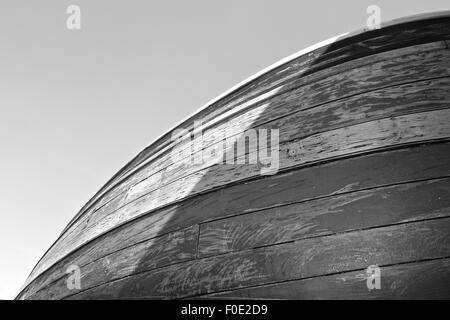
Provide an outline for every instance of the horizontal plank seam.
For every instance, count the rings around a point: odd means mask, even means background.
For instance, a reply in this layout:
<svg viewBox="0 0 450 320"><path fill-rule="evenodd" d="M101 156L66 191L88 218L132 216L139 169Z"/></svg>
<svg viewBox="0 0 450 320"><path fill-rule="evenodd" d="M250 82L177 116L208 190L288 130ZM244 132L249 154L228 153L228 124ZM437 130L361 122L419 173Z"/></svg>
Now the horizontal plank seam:
<svg viewBox="0 0 450 320"><path fill-rule="evenodd" d="M404 48L408 48L410 46L405 46L395 49L385 51L387 52L395 50L399 50ZM429 44L438 43L438 41L434 42L427 42L422 44L422 45ZM86 209L88 207L83 207L82 210ZM250 98L253 97L252 95ZM91 201L92 199L88 200ZM94 200L96 201L99 199ZM247 100L242 100L245 101ZM419 45L421 45L420 43ZM271 88L273 88L272 86ZM95 197L94 195L93 199L94 197Z"/></svg>
<svg viewBox="0 0 450 320"><path fill-rule="evenodd" d="M351 154L338 158L332 158L317 162L309 163L306 165L294 166L280 171L279 174L283 174L302 169L326 164L338 161L346 160L378 153L390 152L398 150L417 147L417 148L425 145L436 144L444 144L450 142L450 138L441 139L422 141L410 144L400 144L388 148L376 149L372 149L366 152ZM62 261L64 258L106 234L115 230L129 223L131 223L148 215L154 214L158 211L191 199L192 198L222 189L220 188L213 189L210 189L204 192L195 194L194 196L184 198L177 202L167 204L158 208L150 210L134 217L132 219L125 221L102 233L96 236L69 252L63 257L57 260L47 268L40 273L28 284L21 291L18 296L24 291L39 277L54 265ZM265 176L263 177L257 176L251 178L239 181L235 183L228 184L227 187L230 187L241 184L245 182L252 182L270 178L270 176Z"/></svg>
<svg viewBox="0 0 450 320"><path fill-rule="evenodd" d="M392 187L423 182L434 182L447 180L450 176L450 175L436 178L421 179L409 181L405 181L398 183L387 184L369 188L364 188L356 190L339 193L318 197L308 199L300 201L255 210L255 211L236 214L217 219L213 219L207 222L199 223L199 227L197 247L197 254L196 258L205 258L223 255L229 253L242 251L270 246L270 245L264 245L247 248L240 250L232 250L215 254L199 256L198 245L201 231L200 226L206 224L216 221L227 219L234 217L255 213L269 209L292 205L293 204L299 204L340 196L361 192L380 189L384 189ZM110 252L87 263L80 266L82 268L94 263L106 257L148 241L163 237L171 233L179 232L190 228L193 226L189 226L177 229L176 229L159 234L156 236L145 239L116 250ZM271 245L276 245L276 244L292 242L298 240L302 240L324 236L325 234L315 236L303 237L288 241L277 243L272 243ZM33 295L53 284L65 276L65 275L58 278L39 289ZM161 266L157 268L166 267L170 265L179 264L177 263ZM363 230L365 229L350 229L346 231ZM192 259L187 261L192 261L196 259ZM417 222L421 220L413 220ZM387 224L382 226L388 226Z"/></svg>
<svg viewBox="0 0 450 320"><path fill-rule="evenodd" d="M196 256L194 257L199 258L200 242L200 224L197 224L197 235L196 252Z"/></svg>
<svg viewBox="0 0 450 320"><path fill-rule="evenodd" d="M241 184L244 182L259 180L266 178L260 175L257 175L239 180L198 192L190 194L184 198L175 200L161 206L151 209L151 211L155 211L161 208L179 203L184 200L193 198L206 193L219 190L224 189L237 184ZM366 154L372 150L376 151L385 150L390 150L396 146L402 145L404 146L408 146L429 141L441 141L450 139L450 137L442 139L423 140L412 142L397 144L393 146L385 146L351 153L344 155L335 156L327 159L322 159L308 162L308 164L317 165L323 161L327 161L329 159L343 159L347 156L355 155ZM120 206L104 216L108 216L113 214L124 207L133 203L153 192L157 190L153 190L140 196L133 200ZM192 175L200 171L221 165L219 164L215 164L213 165L199 170L182 178L177 179L167 183L164 187L168 186L182 179ZM292 139L282 143L286 145L310 137L305 135L305 137ZM450 105L434 110L429 110L422 112L411 113L413 114L419 114L434 111L450 109ZM305 165L305 162L296 166L291 167L299 168ZM286 168L278 170L278 173L285 172ZM379 119L374 119L368 122L381 120ZM392 117L381 118L384 119L388 119ZM342 129L341 127L334 130Z"/></svg>
<svg viewBox="0 0 450 320"><path fill-rule="evenodd" d="M224 252L220 252L215 254L207 255L198 258L208 258L225 255L233 253L243 252L247 250L252 250L290 243L293 243L310 239L320 238L350 233L359 231L363 231L380 228L413 223L418 222L437 220L450 218L450 216L445 216L443 217L436 217L419 219L411 220L400 221L387 224L363 228L351 228L344 231L338 232L323 233L321 234L295 238L295 239L267 244L260 245L249 247L244 248L239 250L231 250Z"/></svg>
<svg viewBox="0 0 450 320"><path fill-rule="evenodd" d="M321 80L330 75L324 76L323 77L315 80L295 87L291 89L279 92L273 96L264 99L255 103L256 104L261 104L265 101L272 99L282 94L285 94L303 87ZM94 201L89 207L85 208L83 213L76 218L76 220L72 221L70 225L69 225L64 229L66 230L79 219L101 199L103 198L101 197ZM284 83L280 83L273 87L270 87L270 90L266 90L262 93L258 93L258 95L263 95L263 94L268 92L272 90L276 87L280 87L289 83L293 82L298 81L299 78L290 79ZM355 94L347 96L341 98L332 100L310 107L304 110L308 110L314 107L320 106L324 104L338 101L345 98L354 96L359 94ZM104 195L112 190L123 181L122 177L121 179L116 181L108 190L105 190ZM383 89L396 86L396 85L381 87L375 90L369 90L365 91L361 94ZM255 95L239 103L239 104L243 104L249 101L257 96ZM160 156L166 153L170 152L170 150L165 150L159 157L154 159L159 159ZM437 77L435 78L428 78L423 81L442 78L444 77ZM414 81L402 83L403 85L408 84L416 82ZM95 211L103 207L106 203L99 207L95 209ZM137 171L133 172L134 173L138 172L144 167L140 167ZM363 67L369 64L365 64L358 67L358 68ZM242 111L250 109L253 105L252 105ZM301 77L304 77L308 75L302 74ZM136 184L146 179L146 178L137 182ZM388 52L396 49L385 51ZM275 120L282 118L283 117L279 117ZM410 53L404 55L412 55ZM401 47L402 49L408 47ZM118 195L113 198L114 200ZM146 167L149 164L145 164ZM428 42L431 43L436 43L434 42ZM229 117L234 116L233 114ZM142 160L147 161L148 159ZM159 171L164 170L163 168ZM417 81L422 81L421 79ZM295 112L300 112L299 110ZM385 53L383 52L378 54ZM220 123L226 120L219 122ZM404 56L402 55L398 57ZM269 122L273 120L267 121Z"/></svg>
<svg viewBox="0 0 450 320"><path fill-rule="evenodd" d="M372 51L368 53L358 54L351 57L347 57L322 65L319 67L312 68L302 73L302 76L307 76L316 72L321 71L334 66L337 66L344 63L379 54L392 51L399 49L439 42L446 39L450 39L450 35L440 35L430 40L430 39L422 37L414 40L406 41L401 46L397 46L393 44L382 49L372 49ZM266 91L260 91L263 92L268 92ZM138 163L135 167L139 165Z"/></svg>
<svg viewBox="0 0 450 320"><path fill-rule="evenodd" d="M337 193L327 195L318 197L309 198L301 201L297 201L289 203L257 209L253 211L229 215L225 217L221 218L208 220L204 222L198 223L199 227L204 224L207 224L215 221L227 219L248 214L251 214L270 209L275 208L287 206L295 204L300 204L335 197L351 194L355 193L387 188L392 187L423 182L430 182L443 181L449 179L450 175L444 175L444 176L421 179L412 180L395 183L380 185L373 187L363 188L356 190ZM175 228L166 232L163 232L153 237L148 238L114 251L93 260L83 266L88 265L110 255L129 248L142 243L162 237L172 233L179 232L190 228L194 225L192 225L179 228ZM139 233L135 235L139 235Z"/></svg>
<svg viewBox="0 0 450 320"><path fill-rule="evenodd" d="M425 39L418 39L404 43L403 46L396 47L396 46L386 48L382 49L373 49L373 51L367 54L360 54L350 58L350 57L340 59L331 63L323 65L320 67L312 70L308 70L301 74L302 77L307 76L334 66L338 66L338 65L365 57L369 57L374 55L392 51L403 48L406 48L418 45L438 42L446 39L450 36L439 36L439 37L430 41ZM134 166L136 167L129 169L132 170L142 164L140 162ZM129 171L122 174L124 175L129 173ZM140 161L144 161L147 159L143 159ZM267 93L267 90L262 92Z"/></svg>
<svg viewBox="0 0 450 320"><path fill-rule="evenodd" d="M435 77L412 81L402 83L378 88L375 90L368 90L336 99L329 100L329 101L312 106L305 109L293 111L282 116L276 117L261 123L255 126L251 126L249 129L267 124L293 115L302 112L328 104L338 102L341 100L350 98L381 90L420 82L424 82L443 79L450 78L450 76L443 76L439 77ZM129 190L125 190L118 194L94 210L91 214L93 214L120 196L127 192ZM142 179L129 186L131 188L136 185L167 169L167 167L165 167L153 173L153 174ZM378 116L373 118L369 121L365 121L362 119L359 121L355 121L352 125L364 123L387 118L389 117ZM207 168L200 169L189 174L173 180L162 186L157 187L162 187L203 170ZM313 135L327 132L331 130L324 131L318 131L313 134L305 135L296 139L303 139ZM437 108L432 108L428 111L446 109L449 107L439 107ZM231 138L235 136L239 136L242 132L240 132L229 136L226 138ZM418 112L405 112L400 114L403 115L414 114ZM333 129L334 130L346 127L347 126L338 126ZM202 149L197 152L199 153L207 148L202 148ZM287 140L285 143L291 142L293 140ZM149 193L156 190L156 188L149 191ZM249 152L245 152L245 156L249 154Z"/></svg>
<svg viewBox="0 0 450 320"><path fill-rule="evenodd" d="M319 236L319 237L323 238L358 232L385 228L394 226L405 225L420 223L431 221L444 220L450 220L450 216L445 217L440 217L428 218L417 220L401 222L402 223L393 223L380 226L365 228L357 229L348 231L340 232ZM67 297L79 294L88 290L108 284L112 283L128 278L137 276L146 273L159 270L170 266L162 266L161 267L144 270L128 275L117 278L113 280L102 283L96 285L82 290L78 292L71 295L65 296ZM256 248L247 249L239 251L230 252L226 253L231 255L248 251L251 252L259 248L274 247L307 240L318 237L313 237L296 240L292 240L270 245L263 246ZM172 264L171 266L181 264L188 262L210 259L212 257L200 257L202 258L187 260ZM219 254L213 257L219 256L223 256L225 254Z"/></svg>
<svg viewBox="0 0 450 320"><path fill-rule="evenodd" d="M221 164L212 164L214 165L199 169L188 174L177 178L162 185L150 190L146 193L118 207L108 214L112 214L118 210L161 188L172 184L187 177L192 176L199 172ZM289 140L284 141L283 144L287 144L298 140L305 139L311 136L318 134L329 132L329 131L341 129L348 126L337 126L331 130L323 131L319 131L312 134L306 135ZM403 112L395 115L395 117L400 116L404 116L412 114L419 114L425 112L449 109L449 106L439 107L431 108L428 110L420 112ZM385 119L392 118L393 116L381 116L372 118L368 121L363 121L366 119L361 119L361 121L356 121L351 125L355 125ZM128 192L128 190L125 190L106 202L90 214L93 215L99 210L111 202L118 197ZM258 125L262 125L278 120L296 113L301 112L320 106L317 106L294 112L289 115L278 117ZM449 78L449 76L442 77L439 77L415 81L404 83L399 86L419 82ZM151 175L135 183L128 188L130 188L136 185L167 169L167 167L165 167ZM69 235L77 229L73 229L65 236ZM334 102L341 99L335 99L335 101L324 103L325 104ZM386 87L385 88L394 87L399 85L395 85ZM250 152L246 152L243 156L247 156ZM358 94L348 96L350 97L360 95ZM375 91L383 90L384 88L380 88ZM89 216L82 216L87 218ZM359 94L365 94L366 92ZM225 183L224 187L227 187ZM239 133L235 135L241 134Z"/></svg>
<svg viewBox="0 0 450 320"><path fill-rule="evenodd" d="M262 122L255 126L251 126L249 129L267 124L281 119L286 118L298 113L306 111L343 100L377 91L416 83L450 78L450 76L443 76L439 77L434 77L406 82L388 86L380 87L374 90L368 90L334 99L301 110L297 110L288 113L282 116L272 118L272 119ZM93 214L120 196L128 192L128 189L131 188L136 185L167 169L167 166L161 169L129 186L127 190L125 190L112 198L94 210L91 214ZM165 186L189 176L192 175L210 167L207 167L194 171L188 175L182 176L163 185L149 191L147 194L161 187ZM352 124L353 125L384 119L390 117L372 117L370 121L365 121L362 119ZM327 130L325 131L318 131L313 134L303 136L295 139L303 139L313 135L327 132L331 130ZM427 111L446 109L449 107L441 107L439 108L433 108ZM229 136L226 138L231 138L239 135L243 132L240 132ZM404 115L414 114L418 112L405 112L400 115ZM333 129L334 130L346 127L347 126L338 126ZM283 143L288 143L294 140L288 140ZM202 148L202 149L197 152L199 153L207 148ZM245 156L249 154L249 152L245 152ZM135 200L128 202L131 203Z"/></svg>
<svg viewBox="0 0 450 320"><path fill-rule="evenodd" d="M219 293L238 291L244 289L263 287L292 282L302 281L311 279L316 278L333 276L343 274L361 271L365 271L367 268L358 268L355 269L337 272L323 274L300 278L270 282L263 284L253 285L249 285L249 286L223 290L205 293L182 297L181 299L188 299L196 297L200 297L205 296L206 299L209 295L213 295ZM450 260L450 256L442 256L444 257L428 258L415 260L389 264L377 265L381 268L385 268L406 265L414 264L418 264L435 261L444 260ZM233 299L233 297L226 296L229 299ZM251 297L246 299L252 299Z"/></svg>
<svg viewBox="0 0 450 320"><path fill-rule="evenodd" d="M204 109L199 110L195 115L202 113L200 112L209 111L206 109L211 109L214 104L219 102L223 99L226 101L231 96L240 90L249 86L254 80L261 79L265 77L267 78L270 73L276 73L287 64L306 55L306 53L291 59L285 63L280 65L255 78L250 82L246 83L240 87L219 99L217 99L213 102L207 103ZM333 52L351 44L356 44L356 43L374 38L375 37L367 37L363 38L363 33L354 35L358 37L351 37L351 33L346 35L345 39L336 39L339 40L332 43L334 45L339 44L339 47L333 49L331 52ZM441 23L448 20L448 14L450 11L445 11L443 15L439 17L430 17L421 21L418 20L413 22L409 21L410 27L416 27L419 25L430 23ZM423 44L432 43L440 40L448 38L448 35L439 35L436 40L431 41L427 41L428 38L423 37L416 40ZM318 47L313 51L324 51L329 49L329 45ZM397 25L390 25L391 29L400 28L403 23L399 22ZM395 48L402 48L410 46L407 41L400 46ZM385 47L385 51L395 50L389 47ZM184 120L180 125L192 119L192 117ZM127 170L123 168L118 172ZM148 146L151 147L153 143ZM155 143L159 140L158 138ZM308 53L309 55L312 51ZM139 155L135 157L138 158Z"/></svg>
<svg viewBox="0 0 450 320"><path fill-rule="evenodd" d="M450 175L446 175L442 176L422 179L410 180L403 181L399 182L380 185L374 187L370 187L353 190L340 193L336 193L322 196L309 198L299 201L294 201L292 202L279 204L262 208L259 208L252 211L248 211L235 213L217 218L210 219L199 223L201 227L201 225L208 224L222 220L226 220L232 218L248 215L267 210L278 208L286 207L288 206L306 203L313 201L321 200L329 198L337 197L350 194L387 188L392 187L423 182L432 182L449 179Z"/></svg>
<svg viewBox="0 0 450 320"><path fill-rule="evenodd" d="M439 21L445 19L445 18L440 17L439 19L441 20L436 19L436 21ZM39 261L37 264L33 270L36 268L39 263ZM40 262L45 255L44 253L44 256L39 260ZM125 171L125 168L122 170L120 171ZM421 41L425 41L423 38ZM115 178L113 177L111 180L112 180ZM407 41L406 43L408 43ZM95 198L95 195L94 196Z"/></svg>
<svg viewBox="0 0 450 320"><path fill-rule="evenodd" d="M91 198L88 203L93 200L102 189L106 189L109 183L113 182L113 181L122 177L129 172L132 168L125 168L129 165L134 163L132 162L139 157L143 153L148 149L152 147L160 139L158 139L145 148L126 165L101 188L98 193ZM287 64L292 62L296 59L300 58L301 56L296 57L296 58L286 62L286 63L275 68L253 80L260 79L263 77L267 77L271 72L275 74L278 69ZM406 48L414 45L410 45L404 43L403 45L395 48L385 48L385 50L374 54L392 51L397 49ZM439 39L436 39L436 41L425 41L428 39L421 39L422 42L417 45L438 42ZM204 111L209 108L211 109L213 105L220 102L222 100L218 100L209 105L205 110L200 110ZM223 97L224 99L237 92L239 90L235 90L228 95ZM434 21L439 22L441 20L445 21L446 18L443 17L438 19L434 19ZM442 35L443 41L448 37ZM185 121L180 124L181 125L190 119L186 119ZM133 166L135 167L140 164L139 162ZM318 48L315 50L320 50L324 48ZM433 19L431 19L427 21L433 21ZM245 85L247 86L250 84L248 83ZM241 89L246 87L244 85ZM359 41L365 41L363 39ZM224 103L230 103L227 101ZM348 44L343 43L347 46ZM196 114L200 114L200 111L199 112ZM85 208L83 206L82 210ZM164 136L159 137L163 138ZM144 159L139 161L146 160ZM366 40L371 38L367 38ZM357 43L357 41L354 42Z"/></svg>

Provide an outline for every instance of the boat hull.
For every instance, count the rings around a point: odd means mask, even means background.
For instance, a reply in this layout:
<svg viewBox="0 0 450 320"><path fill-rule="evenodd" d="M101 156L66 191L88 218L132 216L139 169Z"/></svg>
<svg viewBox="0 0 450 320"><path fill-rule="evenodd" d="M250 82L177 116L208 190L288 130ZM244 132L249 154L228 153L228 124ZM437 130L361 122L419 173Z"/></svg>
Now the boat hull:
<svg viewBox="0 0 450 320"><path fill-rule="evenodd" d="M143 150L113 177L79 212L33 270L17 299L146 299L203 297L214 298L283 298L295 299L450 298L450 41L450 16L446 13L397 22L376 30L356 33L307 50L275 65L214 100Z"/></svg>

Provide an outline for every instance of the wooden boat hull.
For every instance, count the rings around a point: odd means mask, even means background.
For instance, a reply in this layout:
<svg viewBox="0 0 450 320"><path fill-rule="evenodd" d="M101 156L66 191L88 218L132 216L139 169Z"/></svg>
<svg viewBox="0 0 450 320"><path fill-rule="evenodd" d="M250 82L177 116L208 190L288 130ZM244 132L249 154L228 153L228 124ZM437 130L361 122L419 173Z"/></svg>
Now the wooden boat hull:
<svg viewBox="0 0 450 320"><path fill-rule="evenodd" d="M124 167L84 206L38 263L17 298L22 299L188 298L197 297L234 298L327 298L331 299L412 298L450 298L450 40L450 14L443 13L409 19L386 25L378 30L355 33L303 51L265 70L219 97L152 143ZM234 137L237 143L263 135L264 129L270 133L271 163L266 167L260 162L262 139L257 150L245 149L248 154L243 163L223 163L204 151L219 150L223 140ZM176 140L173 135L181 128L193 133L190 139ZM234 147L225 146L225 158L240 159ZM202 121L201 129L196 128L195 122ZM79 282L68 283L79 275ZM255 153L258 161L250 162ZM199 155L201 162L192 162Z"/></svg>

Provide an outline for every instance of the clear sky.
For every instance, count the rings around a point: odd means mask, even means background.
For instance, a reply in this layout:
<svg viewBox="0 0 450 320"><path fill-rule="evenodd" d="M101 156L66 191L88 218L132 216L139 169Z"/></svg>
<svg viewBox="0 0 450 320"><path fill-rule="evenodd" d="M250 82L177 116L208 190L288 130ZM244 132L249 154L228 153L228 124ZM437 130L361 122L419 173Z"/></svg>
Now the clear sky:
<svg viewBox="0 0 450 320"><path fill-rule="evenodd" d="M339 34L364 27L367 18L366 9L371 3L381 7L382 21L413 14L450 9L449 0L346 0L339 1L185 0L122 0L44 0L38 1L0 0L0 300L13 298L38 260L84 203L120 168L155 138L208 101L242 80L284 57L315 43ZM71 3L81 7L81 30L67 30L66 25L66 9Z"/></svg>

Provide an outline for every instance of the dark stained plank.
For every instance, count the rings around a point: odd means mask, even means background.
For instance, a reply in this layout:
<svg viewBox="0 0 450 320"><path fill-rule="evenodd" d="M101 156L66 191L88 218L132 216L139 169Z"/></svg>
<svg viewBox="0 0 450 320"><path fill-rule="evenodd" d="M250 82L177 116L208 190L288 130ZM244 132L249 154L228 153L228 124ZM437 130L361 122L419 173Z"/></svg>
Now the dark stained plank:
<svg viewBox="0 0 450 320"><path fill-rule="evenodd" d="M208 128L213 128L218 130L227 137L241 133L248 128L255 128L275 119L306 109L323 104L329 101L334 101L359 94L368 91L373 91L388 86L392 86L407 82L446 76L450 75L450 52L444 49L438 50L431 50L428 46L411 52L411 48L404 48L394 56L390 51L391 57L384 53L383 60L371 61L353 61L348 64L325 70L319 73L298 79L287 88L281 87L266 94L237 107L232 110L233 114L226 114L221 124L216 116L209 124L202 118L204 133L205 147L211 146ZM95 211L116 197L127 191L129 187L146 179L150 180L149 185L158 184L160 176L151 177L157 173L173 164L171 154L167 152L157 158L102 198L90 211ZM177 149L184 150L191 145L187 143L184 148L181 142ZM268 126L277 128L276 123ZM348 103L343 101L342 106ZM229 118L233 116L233 122ZM386 112L388 117L390 112ZM312 113L308 112L301 115Z"/></svg>
<svg viewBox="0 0 450 320"><path fill-rule="evenodd" d="M119 278L147 270L151 270L160 267L195 259L197 251L198 226L194 226L188 228L148 240L115 252L86 265L80 266L81 278L80 283L83 290ZM69 289L67 285L67 279L71 275L67 273L51 285L51 287L41 291L30 298L35 299L56 299L62 296L75 293L78 289ZM63 271L67 270L68 264Z"/></svg>
<svg viewBox="0 0 450 320"><path fill-rule="evenodd" d="M367 286L368 272L364 270L313 278L242 289L199 297L203 299L207 298L218 299L322 299L335 299L339 300L348 299L450 299L450 259L440 259L436 260L381 267L380 271L380 289L368 290Z"/></svg>
<svg viewBox="0 0 450 320"><path fill-rule="evenodd" d="M254 123L238 125L234 124L234 130L226 135L237 134L250 127L256 127L268 121L296 111L364 92L387 86L397 85L409 81L433 78L445 76L450 74L450 67L449 63L450 55L443 42L418 45L382 53L333 67L307 76L301 77L290 83L282 86L239 105L227 112L226 116L220 115L208 122L202 117L203 128L216 127L223 131L229 130L230 123L226 120L234 114L237 116L243 112L249 113L244 117ZM169 151L176 145L173 140L169 146L146 160L148 164L138 172L115 187L102 197L85 215L88 215L116 197L124 198L123 193L131 186L167 167L172 163ZM270 109L261 114L259 110L268 104L272 105ZM255 109L250 112L245 112L250 108ZM217 122L219 118L223 118L221 122ZM206 131L205 135L206 141L208 136Z"/></svg>
<svg viewBox="0 0 450 320"><path fill-rule="evenodd" d="M280 129L279 143L282 143L302 138L307 136L377 119L447 108L450 101L450 78L438 78L440 79L422 81L378 90L361 95L353 96L343 101L337 101L304 111L296 112L289 116L274 120L257 127L257 129ZM217 163L214 159L201 166L195 166L180 159L166 168L163 175L154 175L132 186L124 197L120 197L121 206L138 198L167 184L182 178L193 172L209 167ZM224 128L217 129L216 139L208 138L208 134L204 134L206 141L215 141L217 146L220 142L217 136L232 136L234 132L247 127L258 118L258 114L265 114L260 109L245 114L235 119ZM118 207L117 197L92 215L96 215L100 218ZM205 151L200 150L192 155L195 157ZM274 110L279 110L277 105Z"/></svg>
<svg viewBox="0 0 450 320"><path fill-rule="evenodd" d="M261 76L216 102L198 113L198 117L206 120L211 119L224 112L233 108L238 104L250 99L254 96L262 94L277 85L286 83L289 79L316 72L350 60L360 59L386 51L391 51L399 48L429 43L449 38L450 30L448 17L447 18L429 19L419 22L411 22L389 27L352 37L352 39L346 39L325 47L319 48L308 54L303 55ZM170 132L149 146L140 153L114 176L82 209L77 217L83 212L111 185L115 183L128 172L170 143ZM192 125L192 118L180 124L180 127L186 128Z"/></svg>
<svg viewBox="0 0 450 320"><path fill-rule="evenodd" d="M350 39L344 39L328 46L319 48L272 70L264 75L242 87L201 111L198 116L205 120L214 118L226 111L235 107L237 103L241 103L272 88L276 85L282 84L292 78L305 75L352 60L400 48L449 39L450 35L450 22L448 17L436 19L428 19L423 21L408 23L363 33ZM160 140L151 145L138 155L110 181L112 182L137 165L154 152L159 150L160 145L164 145L170 138L170 132ZM192 118L179 125L184 128L189 128L192 124Z"/></svg>
<svg viewBox="0 0 450 320"><path fill-rule="evenodd" d="M247 215L238 217L243 223L232 230L223 228L218 231L204 228L205 232L200 237L199 256L216 254L234 250L241 250L253 247L297 240L309 236L316 236L369 228L408 221L450 216L450 178L374 189L315 201L295 206L278 214L273 209L259 214L256 224ZM82 268L82 286L83 290L130 275L187 260L196 258L198 227L184 229L180 236L179 231L132 246L104 257ZM32 299L52 297L76 293L67 289L66 277L62 277L47 290L43 290ZM225 247L234 240L237 245ZM236 217L224 221L236 220ZM275 210L284 209L284 206Z"/></svg>
<svg viewBox="0 0 450 320"><path fill-rule="evenodd" d="M307 115L311 112L315 112L314 108L330 102L340 103L341 105L350 104L357 100L363 101L364 97L358 97L354 100L339 101L353 96L414 82L442 77L450 74L450 53L446 50L438 50L418 53L396 57L391 60L359 66L362 61L353 61L340 70L325 70L319 74L314 74L315 78L309 80L310 76L299 79L293 83L289 89L283 87L274 89L268 94L261 96L235 108L232 113L227 113L216 118L209 123L202 122L202 128L205 132L203 136L205 148L211 145L217 139L211 139L209 133L214 131L209 129L217 130L227 137L239 134L249 128L266 127L265 125L279 118L289 116L294 113L306 110L302 115ZM177 145L177 149L184 150L191 147L189 143L183 141ZM399 96L399 92L394 90L390 95L380 90L380 94L389 97ZM158 167L166 167L170 165L170 161L163 164L157 161L152 165ZM151 175L144 170L137 174L138 179ZM335 103L320 109L328 109L331 114L336 105ZM217 120L221 118L227 122L221 123ZM281 128L274 123L272 127ZM290 122L288 117L284 122ZM409 95L407 91L402 94ZM400 86L397 90L404 89ZM389 109L385 114L389 115Z"/></svg>
<svg viewBox="0 0 450 320"><path fill-rule="evenodd" d="M394 26L375 31L362 34L315 51L298 59L304 67L302 71L296 70L302 76L320 71L345 62L406 46L410 46L449 38L450 27L448 18L440 18ZM399 117L384 122L380 121L375 124L374 120L367 130L382 141L380 146L377 142L360 139L354 135L351 129L346 131L346 135L340 137L334 132L326 136L330 145L337 142L339 138L346 140L350 134L350 147L353 151L348 154L337 154L328 158L322 157L329 152L333 154L332 149L327 150L316 159L308 160L308 156L317 153L316 144L320 137L306 137L306 149L302 138L299 143L282 147L282 152L285 169L304 163L309 164L338 157L358 154L370 150L369 145L376 150L388 147L382 143L393 142L397 146L419 143L429 140L447 139L445 131L440 126L440 122L447 120L445 115L436 111L433 116L403 118ZM115 228L124 223L160 206L165 206L183 200L184 193L190 186L199 184L198 178L203 178L203 174L184 180L180 179L181 183L164 189L162 194L157 192L150 197L138 199L132 204L143 207L141 212L128 208L122 211L113 212L113 217L107 215L99 221L87 216L83 223L82 231L86 231L86 236L81 237L75 232L60 245L63 249L57 247L54 251L50 250L46 256L51 256L48 261L45 256L33 271L30 279L63 257L65 249L67 254L76 247L103 235L111 228ZM261 77L200 112L197 116L205 118L214 119L240 104L267 92L275 85L283 86L290 81L288 74L292 74L290 68L295 65L290 63L276 69ZM170 144L170 131L158 141L138 155L109 181L109 185L137 166L144 161ZM256 169L252 168L234 175L230 181L228 171L213 171L203 172L211 175L222 174L226 183L232 184L251 178ZM219 188L206 179L202 179L203 185L198 185L197 195ZM394 136L384 137L383 133L390 130L394 130ZM161 173L161 181L157 175L154 181L161 183L167 177ZM412 119L423 123L412 127ZM171 196L177 192L181 193L181 198ZM435 125L439 128L434 131L428 127ZM268 88L264 85L264 80L268 80ZM251 86L258 87L255 93ZM438 114L442 116L441 120L437 119ZM295 151L297 155L293 156L291 151ZM281 79L275 79L281 74ZM121 203L120 198L117 203Z"/></svg>
<svg viewBox="0 0 450 320"><path fill-rule="evenodd" d="M347 66L341 70L325 70L316 77L323 80L277 96L270 101L271 105L269 111L263 111L269 102L261 102L260 107L249 111L237 118L231 126L226 123L221 130L228 136L240 131L249 126L256 126L269 120L298 109L307 108L334 99L366 90L414 79L421 79L449 74L450 64L447 68L443 62L448 61L450 53L446 50L430 51L428 46L425 51L401 53L400 57L369 64L365 60L362 68L355 68L355 64ZM344 102L336 102L330 106L326 106L295 115L263 126L270 128L285 128L282 132L282 141L293 137L289 133L293 129L297 136L306 133L311 134L326 129L328 124L329 129L352 124L380 117L384 114L383 107L390 102L385 99L408 94L408 89L415 92L412 84L388 90L382 90L368 98L353 97ZM95 215L87 213L83 219L78 222L61 238L60 242L74 231L76 234L97 220L104 220L104 216L145 194L155 190L200 168L184 167L177 163L170 165L171 157L167 154L154 163L135 175L125 183L100 201L97 206L91 208L91 213L98 209ZM445 103L445 95L439 95L439 85L447 86L443 78L436 89L423 89L417 88L417 97L410 97L415 103L417 111L436 108ZM387 108L385 116L405 113L407 108L414 112L413 106L404 101L399 107ZM356 109L358 102L365 106L374 106L363 116L351 110ZM317 121L313 117L321 115L325 123ZM300 125L296 127L296 121L304 118ZM336 113L336 119L326 113ZM298 132L297 128L304 126L305 130ZM424 101L420 93L424 94L428 98ZM386 79L385 74L395 75ZM411 68L411 63L420 67ZM339 82L339 86L335 86L335 82ZM406 93L400 92L406 88ZM241 108L248 109L248 105ZM312 123L318 124L315 128ZM334 76L329 75L334 72Z"/></svg>
<svg viewBox="0 0 450 320"><path fill-rule="evenodd" d="M419 112L448 107L450 100L450 78L423 81L379 90L365 95L352 97L342 102L334 102L308 111L295 113L294 115L266 123L263 128L275 129L282 128L280 139L281 143L312 134L347 126L384 117L390 117L410 113ZM189 164L184 164L181 160L166 168L163 180L161 174L154 175L131 187L127 193L123 193L102 207L88 218L92 225L96 220L103 219L106 215L146 194L174 181L182 178L191 172L213 165L215 162L207 163L200 167L194 167ZM249 120L246 114L243 120L236 119L236 123L227 127L237 127L246 121L253 121L251 116ZM80 224L87 220L88 215L85 220L81 220ZM87 226L82 224L81 228Z"/></svg>
<svg viewBox="0 0 450 320"><path fill-rule="evenodd" d="M405 145L435 140L450 138L450 109L445 109L378 120L355 125L309 136L294 142L280 143L279 165L280 171L293 167L378 150L400 145ZM153 210L161 206L167 205L209 190L216 188L222 188L226 185L261 175L261 166L257 164L244 164L242 165L216 165L198 172L147 194L87 226L55 246L52 254L44 264L47 267L76 248L122 223Z"/></svg>
<svg viewBox="0 0 450 320"><path fill-rule="evenodd" d="M114 251L157 236L162 232L166 233L192 225L233 215L296 202L386 185L411 181L437 178L450 175L450 143L439 143L367 155L300 169L275 176L269 176L264 179L236 185L199 196L161 210L151 215L147 215L125 224L80 248L60 261L39 277L22 292L22 297L27 297L52 282L64 276L67 266L73 264L83 266Z"/></svg>
<svg viewBox="0 0 450 320"><path fill-rule="evenodd" d="M233 101L239 101L242 96L246 97L266 91L275 84L282 84L290 79L312 73L337 64L341 64L347 61L369 56L382 52L394 50L398 48L411 46L421 43L427 43L443 39L448 39L450 35L450 23L448 18L435 23L425 22L416 25L416 27L421 26L414 31L415 27L404 25L402 31L398 30L391 34L385 34L388 32L393 32L393 29L384 29L371 34L365 33L351 39L343 40L321 48L319 48L308 54L301 56L286 64L274 69L243 87L238 91L228 96L215 105L211 106L212 111L219 108L224 102ZM423 28L426 23L427 25L428 31Z"/></svg>
<svg viewBox="0 0 450 320"><path fill-rule="evenodd" d="M245 214L204 224L200 227L199 256L207 256L295 240L299 239L397 223L443 216L450 214L450 180L447 178L385 187L350 193L322 199L263 210L249 214Z"/></svg>
<svg viewBox="0 0 450 320"><path fill-rule="evenodd" d="M443 218L435 220L424 221L308 239L288 243L205 258L167 267L128 277L75 294L70 298L77 299L108 298L154 296L185 297L253 286L356 270L366 268L371 265L390 265L428 259L436 259L450 256L450 218Z"/></svg>

